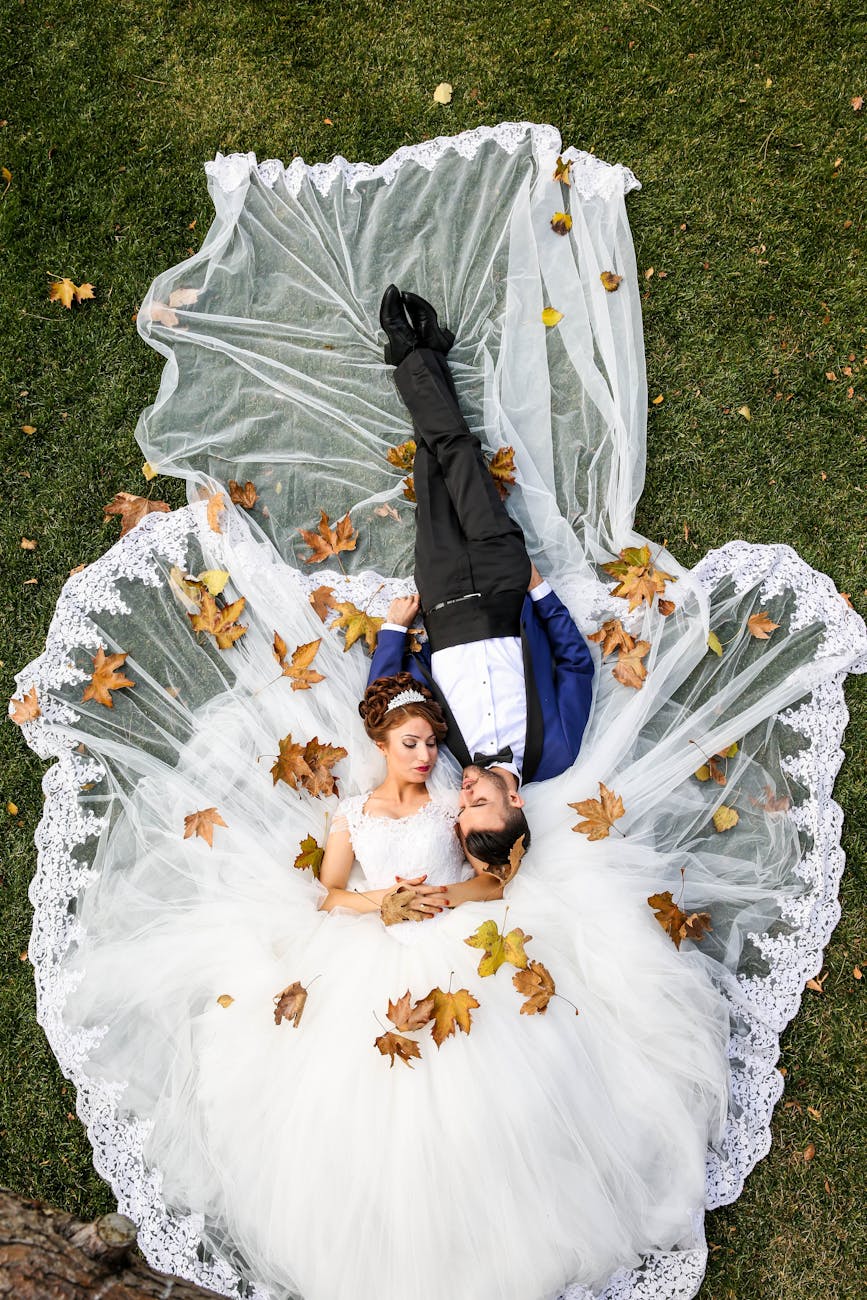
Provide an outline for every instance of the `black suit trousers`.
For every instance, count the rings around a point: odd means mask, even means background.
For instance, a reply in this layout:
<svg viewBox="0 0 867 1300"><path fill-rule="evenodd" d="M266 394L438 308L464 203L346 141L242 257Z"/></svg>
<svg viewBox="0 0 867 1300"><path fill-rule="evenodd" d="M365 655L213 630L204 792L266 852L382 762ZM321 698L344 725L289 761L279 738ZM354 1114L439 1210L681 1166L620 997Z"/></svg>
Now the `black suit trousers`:
<svg viewBox="0 0 867 1300"><path fill-rule="evenodd" d="M416 347L395 368L396 385L413 419L417 447L414 465L414 481L417 504L415 563L415 579L424 615L437 605L476 593L487 599L504 593L525 595L532 567L521 528L508 513L490 473L479 442L463 419L446 355L426 347Z"/></svg>

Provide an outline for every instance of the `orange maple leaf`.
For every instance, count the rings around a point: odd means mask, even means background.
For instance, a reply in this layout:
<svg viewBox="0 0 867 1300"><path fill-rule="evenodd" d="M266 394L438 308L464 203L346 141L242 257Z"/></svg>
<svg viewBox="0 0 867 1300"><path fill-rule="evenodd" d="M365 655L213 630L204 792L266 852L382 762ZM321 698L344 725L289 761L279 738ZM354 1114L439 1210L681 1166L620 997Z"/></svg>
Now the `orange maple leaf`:
<svg viewBox="0 0 867 1300"><path fill-rule="evenodd" d="M749 617L747 623L748 629L751 635L757 639L768 639L773 631L781 626L780 624L772 621L764 610L760 610Z"/></svg>
<svg viewBox="0 0 867 1300"><path fill-rule="evenodd" d="M127 687L131 688L135 686L135 682L126 677L119 675L118 671L128 656L128 652L106 655L102 646L99 646L96 656L92 657L93 671L89 682L85 689L81 703L92 699L110 708L114 707L110 692Z"/></svg>
<svg viewBox="0 0 867 1300"><path fill-rule="evenodd" d="M683 939L687 938L697 942L703 938L705 933L712 930L710 914L706 912L687 914L674 902L671 890L648 897L647 902L653 908L656 918L663 929L667 932L678 949Z"/></svg>
<svg viewBox="0 0 867 1300"><path fill-rule="evenodd" d="M414 1002L408 989L403 996L395 1002L389 999L387 1017L400 1032L412 1032L421 1028L430 1021L433 1014L433 1000L429 998Z"/></svg>
<svg viewBox="0 0 867 1300"><path fill-rule="evenodd" d="M228 827L215 806L186 815L184 822L185 829L183 838L198 837L203 838L209 847L213 847L213 835L215 826Z"/></svg>
<svg viewBox="0 0 867 1300"><path fill-rule="evenodd" d="M329 610L335 608L335 603L333 599L334 593L334 589L326 585L321 585L312 592L309 597L310 602L321 621L325 621Z"/></svg>
<svg viewBox="0 0 867 1300"><path fill-rule="evenodd" d="M298 529L305 542L311 549L311 554L304 557L306 564L319 563L332 556L337 556L339 552L355 549L358 533L353 529L349 513L339 520L334 528L330 528L329 517L322 509L318 531L314 533L303 529Z"/></svg>
<svg viewBox="0 0 867 1300"><path fill-rule="evenodd" d="M39 705L35 686L31 686L22 699L10 698L11 711L9 715L14 723L19 726L36 719L41 715L41 710Z"/></svg>
<svg viewBox="0 0 867 1300"><path fill-rule="evenodd" d="M79 304L82 300L94 298L94 286L88 282L77 287L69 277L53 281L49 288L49 301L60 301L66 308L70 308L74 298Z"/></svg>
<svg viewBox="0 0 867 1300"><path fill-rule="evenodd" d="M225 508L225 502L223 492L218 492L213 494L209 495L207 503L207 522L212 531L219 533L223 531L219 522L219 515Z"/></svg>
<svg viewBox="0 0 867 1300"><path fill-rule="evenodd" d="M624 685L638 689L642 688L644 681L647 676L647 668L641 661L648 653L651 647L651 642L642 640L637 642L629 650L621 648L618 654L618 660L612 671L616 680Z"/></svg>
<svg viewBox="0 0 867 1300"><path fill-rule="evenodd" d="M258 498L257 490L253 482L248 480L242 487L235 479L230 479L228 484L230 499L233 504L242 506L247 509L252 509Z"/></svg>
<svg viewBox="0 0 867 1300"><path fill-rule="evenodd" d="M297 979L273 998L275 1006L274 1017L277 1026L284 1020L291 1020L293 1028L298 1027L307 999L307 989Z"/></svg>
<svg viewBox="0 0 867 1300"><path fill-rule="evenodd" d="M604 571L620 581L611 594L617 597L628 599L630 612L644 601L651 606L655 595L661 595L665 588L665 581L677 581L676 577L656 567L651 560L649 547L645 545L639 548L633 547L623 548L619 553L619 559L600 565Z"/></svg>
<svg viewBox="0 0 867 1300"><path fill-rule="evenodd" d="M172 507L160 500L153 500L125 492L118 492L104 508L104 523L109 521L111 516L121 516L121 529L120 536L122 537L132 530L144 516L152 512L170 512Z"/></svg>
<svg viewBox="0 0 867 1300"><path fill-rule="evenodd" d="M432 1035L438 1048L447 1037L455 1034L456 1026L466 1034L470 1033L472 1017L470 1009L477 1008L481 1005L469 990L463 989L453 992L445 992L438 987L431 990L424 1001L432 999L433 1016Z"/></svg>
<svg viewBox="0 0 867 1300"><path fill-rule="evenodd" d="M314 684L325 680L325 676L310 667L321 644L321 638L299 646L293 651L291 662L286 662L287 646L282 637L275 630L273 645L274 656L281 668L282 675L290 678L292 690L308 689Z"/></svg>
<svg viewBox="0 0 867 1300"><path fill-rule="evenodd" d="M409 439L387 451L386 456L387 462L401 471L412 472L417 446L415 440Z"/></svg>
<svg viewBox="0 0 867 1300"><path fill-rule="evenodd" d="M603 658L620 649L631 650L635 643L634 637L627 631L623 627L620 619L608 619L596 632L587 635L586 639L600 644Z"/></svg>
<svg viewBox="0 0 867 1300"><path fill-rule="evenodd" d="M488 462L488 467L501 499L505 499L508 495L508 488L516 483L514 459L515 453L514 447L508 445L497 449Z"/></svg>
<svg viewBox="0 0 867 1300"><path fill-rule="evenodd" d="M279 755L271 770L274 785L281 780L296 790L300 785L315 797L338 793L337 782L330 769L349 752L344 748L322 743L315 737L303 746L293 741L290 733L279 741Z"/></svg>
<svg viewBox="0 0 867 1300"><path fill-rule="evenodd" d="M366 611L359 610L351 601L334 602L334 608L340 612L339 617L330 624L332 630L344 629L345 635L344 652L348 651L355 642L363 637L371 654L375 649L380 628L385 620L381 617L370 616Z"/></svg>
<svg viewBox="0 0 867 1300"><path fill-rule="evenodd" d="M238 625L236 621L244 609L246 598L242 596L223 607L218 606L215 599L206 589L201 589L201 607L197 613L190 613L186 616L191 620L193 629L197 632L204 632L214 636L218 647L225 650L231 647L247 630L247 625Z"/></svg>

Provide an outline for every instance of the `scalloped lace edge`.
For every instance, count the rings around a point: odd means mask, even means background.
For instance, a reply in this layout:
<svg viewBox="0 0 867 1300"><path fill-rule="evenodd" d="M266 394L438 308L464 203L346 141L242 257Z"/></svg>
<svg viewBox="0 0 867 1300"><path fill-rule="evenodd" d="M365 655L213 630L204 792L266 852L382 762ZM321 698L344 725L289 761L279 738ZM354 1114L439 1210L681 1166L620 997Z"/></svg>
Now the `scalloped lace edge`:
<svg viewBox="0 0 867 1300"><path fill-rule="evenodd" d="M602 197L608 198L641 188L641 184L629 168L621 164L610 164L591 153L571 147L563 150L559 131L552 124L506 121L493 126L483 125L451 135L442 135L410 145L401 146L379 164L373 165L363 161L352 163L339 153L328 163L307 164L299 155L287 165L274 157L258 162L255 152L218 153L204 164L205 172L226 193L233 192L254 174L270 189L281 179L293 196L297 196L306 178L322 193L327 195L336 179L341 176L350 191L361 181L381 179L389 184L403 165L413 160L431 171L446 153L453 151L471 160L484 142L492 140L507 153L513 153L529 132L534 152L561 156L572 161L572 184L582 198Z"/></svg>
<svg viewBox="0 0 867 1300"><path fill-rule="evenodd" d="M805 981L820 971L824 949L841 914L837 896L845 860L840 844L843 812L830 794L843 757L841 741L849 716L842 689L847 671L867 672L867 630L861 617L843 603L831 579L808 566L792 548L735 541L709 553L692 572L708 590L725 574L743 588L766 572L765 596L784 579L798 594L798 615L805 623L820 611L830 630L820 655L848 649L847 668L817 684L805 703L778 715L804 737L805 745L789 762L790 771L811 790L810 800L785 814L811 829L814 847L803 857L804 876L815 888L782 908L795 908L800 931L784 940L753 936L770 961L768 977L726 981L720 991L748 1022L749 1032L731 1042L733 1095L741 1106L740 1116L730 1115L720 1152L708 1151L705 1206L693 1216L695 1248L649 1254L640 1268L618 1271L597 1295L580 1286L568 1287L563 1300L634 1300L651 1295L658 1300L690 1300L702 1285L707 1257L703 1223L704 1211L736 1201L751 1170L770 1150L772 1112L784 1088L777 1066L780 1032L798 1011ZM47 701L44 715L20 728L28 745L41 757L59 760L43 775L45 806L36 836L37 867L28 893L35 912L28 954L34 969L38 1018L63 1073L77 1088L76 1108L92 1143L94 1168L112 1187L120 1209L139 1225L139 1244L153 1267L229 1296L245 1286L248 1300L269 1300L268 1294L243 1278L227 1260L198 1256L204 1218L170 1212L162 1199L160 1172L144 1166L142 1143L150 1122L119 1118L118 1103L122 1085L114 1088L89 1079L84 1068L92 1036L69 1033L61 1017L68 987L57 963L76 933L67 905L92 873L75 859L75 850L103 829L103 820L78 808L77 797L81 784L99 775L99 764L74 752L75 741L58 728L74 723L75 711L58 701ZM160 581L150 558L156 552L183 564L185 536L197 526L195 505L166 514L151 514L92 565L65 583L42 654L16 675L19 696L35 685L42 700L50 687L70 681L66 652L71 630L84 629L87 613L118 608L117 578L133 576L144 582ZM354 580L381 583L379 575L363 574ZM314 586L319 575L301 575Z"/></svg>

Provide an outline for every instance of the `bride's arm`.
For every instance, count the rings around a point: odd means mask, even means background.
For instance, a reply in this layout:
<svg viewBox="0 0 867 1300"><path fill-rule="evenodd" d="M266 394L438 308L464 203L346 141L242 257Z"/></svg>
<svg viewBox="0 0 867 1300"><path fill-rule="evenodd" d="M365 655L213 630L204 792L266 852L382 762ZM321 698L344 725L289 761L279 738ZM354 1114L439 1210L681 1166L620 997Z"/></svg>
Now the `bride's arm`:
<svg viewBox="0 0 867 1300"><path fill-rule="evenodd" d="M384 889L363 892L346 888L354 857L349 830L332 828L326 843L323 859L320 869L319 882L329 890L319 909L329 911L338 905L362 913L378 911L382 900L388 890Z"/></svg>

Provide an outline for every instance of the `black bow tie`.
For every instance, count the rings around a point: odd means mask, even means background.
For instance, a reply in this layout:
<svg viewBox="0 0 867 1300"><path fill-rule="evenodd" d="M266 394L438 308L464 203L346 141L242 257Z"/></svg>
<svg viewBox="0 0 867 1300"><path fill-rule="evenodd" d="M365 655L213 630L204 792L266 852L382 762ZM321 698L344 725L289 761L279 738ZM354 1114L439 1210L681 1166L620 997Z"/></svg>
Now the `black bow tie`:
<svg viewBox="0 0 867 1300"><path fill-rule="evenodd" d="M506 746L494 754L486 754L478 752L473 754L473 765L482 768L486 768L491 766L513 761L513 752L510 746Z"/></svg>

